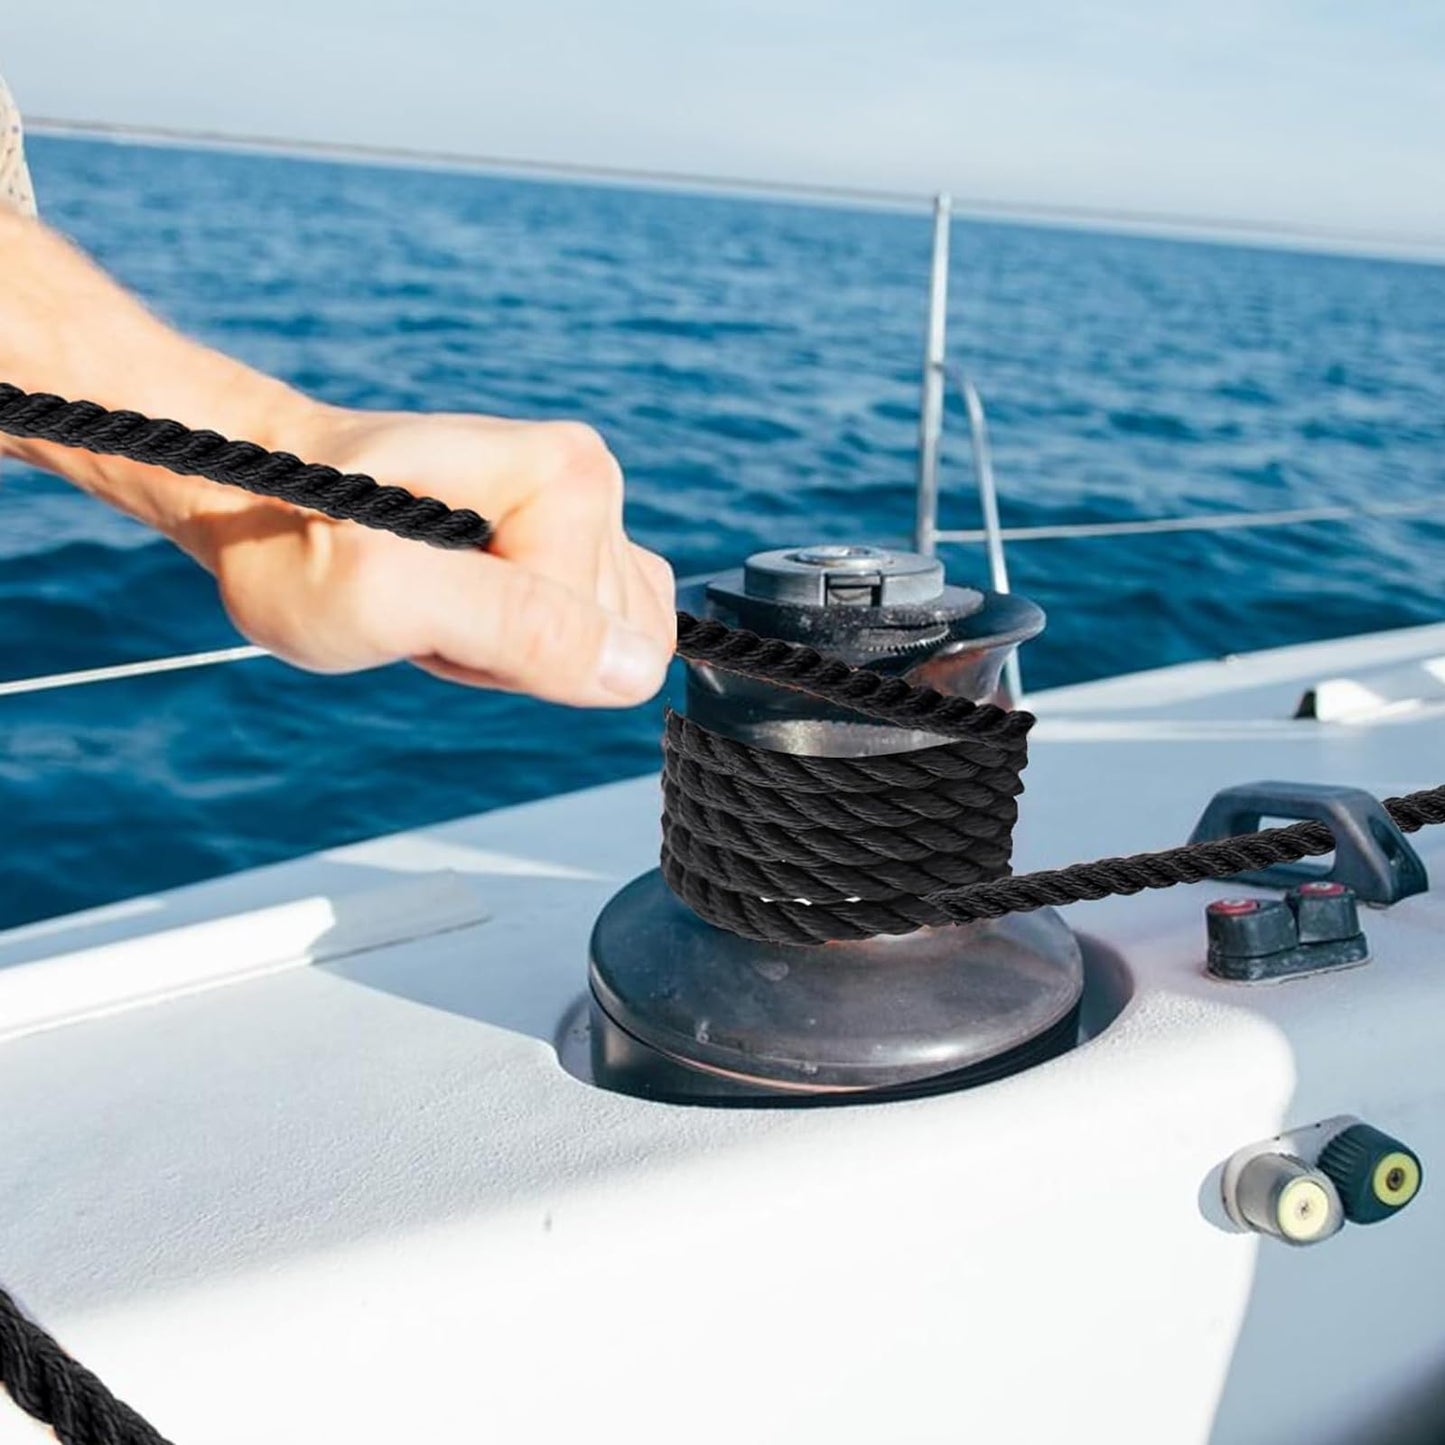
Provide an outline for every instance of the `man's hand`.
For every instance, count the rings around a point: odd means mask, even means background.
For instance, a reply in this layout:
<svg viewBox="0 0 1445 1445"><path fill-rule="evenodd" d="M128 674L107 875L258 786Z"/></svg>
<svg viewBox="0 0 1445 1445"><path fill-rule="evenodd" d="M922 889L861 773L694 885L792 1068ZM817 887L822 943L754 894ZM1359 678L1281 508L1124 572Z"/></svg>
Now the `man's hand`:
<svg viewBox="0 0 1445 1445"><path fill-rule="evenodd" d="M474 416L362 413L317 406L283 439L288 451L481 513L495 526L487 553L446 551L217 487L176 531L177 539L215 573L226 607L241 632L297 666L319 671L349 671L405 659L455 682L522 692L574 705L623 706L643 701L660 689L676 636L672 570L663 559L630 542L622 527L622 471L596 431L577 423L517 423Z"/></svg>
<svg viewBox="0 0 1445 1445"><path fill-rule="evenodd" d="M454 553L309 513L220 485L63 447L0 437L0 450L53 470L174 539L215 573L232 619L246 635L299 666L324 671L360 669L406 658L455 682L517 690L576 705L620 706L642 701L658 690L675 640L673 582L667 563L629 542L622 527L620 468L595 432L579 424L509 422L474 416L361 413L324 406L165 327L67 242L37 222L0 207L0 378L23 387L172 419L355 472L476 511L495 525L488 552Z"/></svg>

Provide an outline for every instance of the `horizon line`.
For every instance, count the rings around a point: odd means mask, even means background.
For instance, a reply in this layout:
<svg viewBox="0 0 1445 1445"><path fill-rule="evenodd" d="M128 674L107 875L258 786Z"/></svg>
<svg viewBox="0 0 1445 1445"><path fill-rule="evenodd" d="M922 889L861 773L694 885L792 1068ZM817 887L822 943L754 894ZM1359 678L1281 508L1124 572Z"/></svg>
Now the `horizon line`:
<svg viewBox="0 0 1445 1445"><path fill-rule="evenodd" d="M509 157L428 147L396 146L34 115L25 121L28 133L63 138L86 137L352 161L373 161L560 180L590 180L608 184L855 203L894 209L926 209L946 191L912 191L836 183L792 181L654 168ZM1357 254L1362 247L1386 248L1391 256L1445 262L1445 234L1382 232L1310 224L1057 203L1016 202L956 195L951 196L954 212L983 219L1110 227L1218 238L1231 237L1344 246Z"/></svg>

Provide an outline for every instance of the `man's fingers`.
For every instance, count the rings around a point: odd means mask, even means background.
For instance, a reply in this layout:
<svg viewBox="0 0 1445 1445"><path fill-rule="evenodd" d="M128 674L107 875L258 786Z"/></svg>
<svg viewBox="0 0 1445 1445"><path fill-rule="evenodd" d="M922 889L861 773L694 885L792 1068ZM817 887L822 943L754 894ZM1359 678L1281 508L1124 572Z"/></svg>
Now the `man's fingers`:
<svg viewBox="0 0 1445 1445"><path fill-rule="evenodd" d="M676 584L673 568L664 558L634 543L628 542L628 549L633 565L637 569L660 611L672 618L676 610Z"/></svg>
<svg viewBox="0 0 1445 1445"><path fill-rule="evenodd" d="M517 560L567 586L591 594L597 586L599 551L609 536L622 534L623 479L621 469L599 432L580 422L551 422L522 425L509 432L481 431L467 449L465 487L437 489L437 495L455 505L477 505L475 490L488 493L494 530L490 551Z"/></svg>
<svg viewBox="0 0 1445 1445"><path fill-rule="evenodd" d="M597 430L578 422L506 423L473 416L394 417L374 430L347 460L347 465L458 507L474 508L488 518L494 528L490 549L589 597L600 594L599 560L609 534L621 535L623 481L620 467Z"/></svg>
<svg viewBox="0 0 1445 1445"><path fill-rule="evenodd" d="M268 579L266 560L217 568L235 617L299 664L325 670L344 670L408 656L436 674L474 685L500 687L574 705L626 706L656 694L676 643L671 578L667 565L631 545L623 529L621 469L601 438L591 427L572 423L512 424L477 418L384 416L352 422L334 456L347 470L359 470L486 515L496 527L487 553L440 552L340 525L313 523L299 529L300 540L310 539L309 564ZM312 575L325 581L319 590L305 584Z"/></svg>
<svg viewBox="0 0 1445 1445"><path fill-rule="evenodd" d="M676 644L676 593L671 569L666 562L634 544L624 542L625 566L629 578L628 593L629 598L628 619L638 629L656 638L671 650Z"/></svg>
<svg viewBox="0 0 1445 1445"><path fill-rule="evenodd" d="M552 579L500 559L461 554L443 558L450 565L428 569L438 593L428 636L406 650L465 673L482 674L505 687L571 705L626 706L650 699L663 684L671 648Z"/></svg>
<svg viewBox="0 0 1445 1445"><path fill-rule="evenodd" d="M409 659L415 667L442 680L480 689L505 692L518 691L493 674L476 670L458 667L434 655Z"/></svg>

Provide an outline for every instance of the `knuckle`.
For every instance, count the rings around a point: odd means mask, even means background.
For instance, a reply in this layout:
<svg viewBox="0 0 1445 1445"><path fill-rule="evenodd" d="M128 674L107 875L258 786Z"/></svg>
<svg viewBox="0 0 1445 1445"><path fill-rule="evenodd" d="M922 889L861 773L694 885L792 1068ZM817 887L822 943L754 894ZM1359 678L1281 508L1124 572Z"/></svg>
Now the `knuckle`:
<svg viewBox="0 0 1445 1445"><path fill-rule="evenodd" d="M622 488L622 474L620 466L600 433L589 424L573 421L547 423L554 469L558 476L581 488L611 496L620 496Z"/></svg>

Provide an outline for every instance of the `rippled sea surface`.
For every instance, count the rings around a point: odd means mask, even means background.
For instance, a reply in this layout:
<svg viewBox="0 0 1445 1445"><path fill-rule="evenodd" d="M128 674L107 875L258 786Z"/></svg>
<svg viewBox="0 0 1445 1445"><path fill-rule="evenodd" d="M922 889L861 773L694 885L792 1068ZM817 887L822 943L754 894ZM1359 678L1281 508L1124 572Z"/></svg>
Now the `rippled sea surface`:
<svg viewBox="0 0 1445 1445"><path fill-rule="evenodd" d="M42 138L31 156L47 214L175 323L336 403L585 418L604 431L630 475L630 527L686 575L731 565L754 549L824 539L900 540L909 532L929 226L924 216ZM953 358L975 378L989 407L1006 525L1439 497L1445 490L1445 267L963 221L956 224L950 320ZM589 715L453 688L401 667L345 678L311 678L267 661L0 700L1 924L15 923L375 834L644 771L656 765L660 707ZM1012 549L1014 584L1047 606L1050 629L1024 656L1030 686L1445 617L1445 522L1438 518L1207 535L1042 543ZM0 491L0 676L13 678L227 645L236 640L205 576L168 545L55 480L12 466ZM944 467L944 525L976 525L962 408L950 399ZM978 550L948 552L956 576L981 576Z"/></svg>

